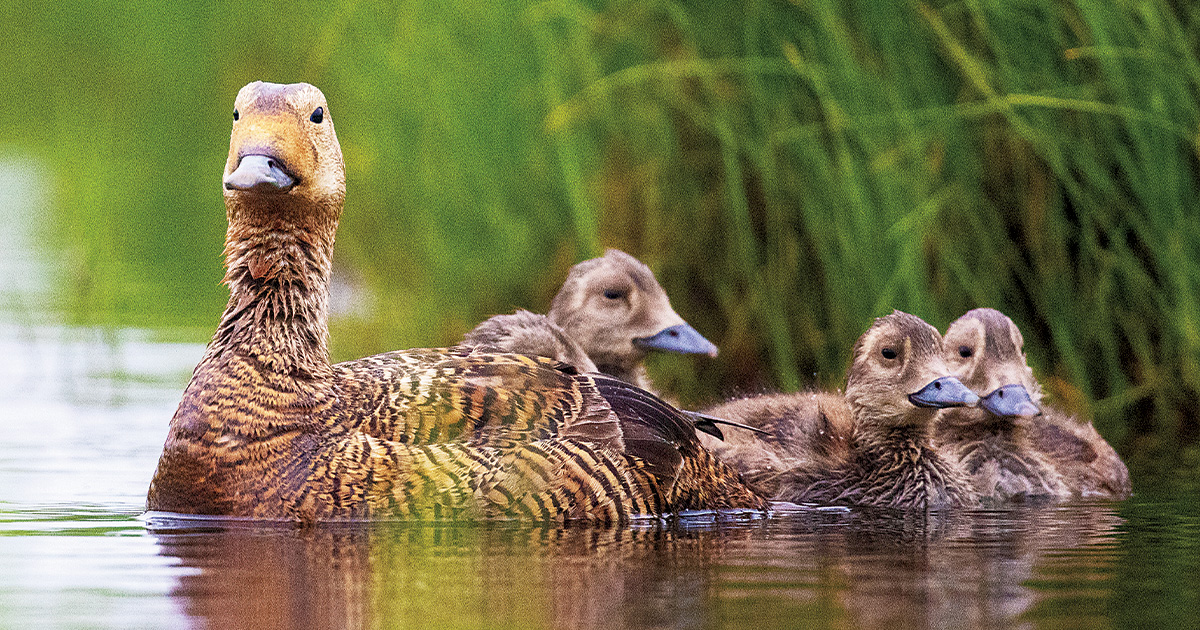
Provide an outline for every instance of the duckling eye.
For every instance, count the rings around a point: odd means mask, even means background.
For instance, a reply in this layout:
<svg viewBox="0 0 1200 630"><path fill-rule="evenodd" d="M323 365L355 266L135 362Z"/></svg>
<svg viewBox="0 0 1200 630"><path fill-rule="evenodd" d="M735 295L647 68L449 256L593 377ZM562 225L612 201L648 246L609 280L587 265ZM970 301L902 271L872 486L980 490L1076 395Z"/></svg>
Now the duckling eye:
<svg viewBox="0 0 1200 630"><path fill-rule="evenodd" d="M881 351L881 355L886 359L895 359L897 355L896 351L891 348L883 348Z"/></svg>
<svg viewBox="0 0 1200 630"><path fill-rule="evenodd" d="M324 112L323 107L319 107L310 115L310 121L314 123L321 123L323 120Z"/></svg>
<svg viewBox="0 0 1200 630"><path fill-rule="evenodd" d="M963 345L958 348L958 352L961 358L968 358L972 356L972 350L967 346Z"/></svg>
<svg viewBox="0 0 1200 630"><path fill-rule="evenodd" d="M233 112L233 118L234 122L239 120L239 113L237 109L236 108Z"/></svg>
<svg viewBox="0 0 1200 630"><path fill-rule="evenodd" d="M625 292L617 289L606 289L604 292L604 297L611 300L615 300L624 297Z"/></svg>

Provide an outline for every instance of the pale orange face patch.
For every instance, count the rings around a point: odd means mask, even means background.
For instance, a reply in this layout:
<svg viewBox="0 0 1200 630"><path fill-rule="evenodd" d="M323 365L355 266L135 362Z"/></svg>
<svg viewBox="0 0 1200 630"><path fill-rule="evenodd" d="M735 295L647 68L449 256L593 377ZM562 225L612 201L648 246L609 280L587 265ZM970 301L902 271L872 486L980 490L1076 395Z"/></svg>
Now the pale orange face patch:
<svg viewBox="0 0 1200 630"><path fill-rule="evenodd" d="M318 202L333 197L344 197L344 163L326 99L318 88L304 83L285 85L255 82L242 88L235 102L230 147L224 174L227 178L247 155L263 155L274 159L297 183L286 194L294 198L305 198ZM225 190L226 197L248 196L247 192Z"/></svg>

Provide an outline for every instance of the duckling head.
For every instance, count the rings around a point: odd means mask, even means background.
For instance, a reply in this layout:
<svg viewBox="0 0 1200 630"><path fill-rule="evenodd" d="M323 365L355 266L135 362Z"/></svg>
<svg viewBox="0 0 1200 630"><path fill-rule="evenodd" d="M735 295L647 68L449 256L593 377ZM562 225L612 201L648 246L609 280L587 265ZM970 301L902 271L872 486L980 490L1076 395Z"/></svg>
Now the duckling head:
<svg viewBox="0 0 1200 630"><path fill-rule="evenodd" d="M227 211L231 229L237 226L327 231L331 239L342 209L345 191L343 158L325 97L317 87L304 83L283 85L255 81L242 88L235 101L230 147L223 180Z"/></svg>
<svg viewBox="0 0 1200 630"><path fill-rule="evenodd" d="M1041 413L1038 403L1042 393L1023 352L1023 337L1015 323L1003 313L991 308L977 308L968 312L952 323L943 341L945 361L963 383L982 397L980 406L995 416L1003 418L1033 417Z"/></svg>
<svg viewBox="0 0 1200 630"><path fill-rule="evenodd" d="M717 347L702 336L674 311L665 292L650 269L636 258L616 249L608 249L604 256L579 263L573 267L551 306L548 317L575 339L596 364L629 371L643 360L650 350L717 355Z"/></svg>
<svg viewBox="0 0 1200 630"><path fill-rule="evenodd" d="M855 413L860 430L900 428L904 427L923 428L929 425L940 408L976 405L978 397L952 375L942 356L942 340L936 329L918 317L898 311L877 319L855 344L853 361L849 369L845 396Z"/></svg>

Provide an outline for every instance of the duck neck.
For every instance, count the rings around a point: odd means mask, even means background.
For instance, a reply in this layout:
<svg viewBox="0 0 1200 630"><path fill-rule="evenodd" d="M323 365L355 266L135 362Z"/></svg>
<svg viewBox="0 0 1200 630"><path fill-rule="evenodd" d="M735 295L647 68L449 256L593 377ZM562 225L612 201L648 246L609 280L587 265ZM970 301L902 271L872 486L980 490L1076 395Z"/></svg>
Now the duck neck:
<svg viewBox="0 0 1200 630"><path fill-rule="evenodd" d="M939 420L938 437L939 441L964 442L990 442L1017 447L1028 444L1028 432L1023 422L1015 418L996 416L982 409L958 408L946 410Z"/></svg>
<svg viewBox="0 0 1200 630"><path fill-rule="evenodd" d="M878 460L883 454L905 453L904 459L918 459L926 451L930 451L930 430L927 424L880 427L860 425L856 427L855 440L859 456Z"/></svg>
<svg viewBox="0 0 1200 630"><path fill-rule="evenodd" d="M325 378L331 374L328 347L328 292L333 246L333 231L307 229L281 222L265 225L231 222L227 235L225 252L227 272L224 280L231 288L231 296L206 357L211 361L232 353L255 362L266 372L308 380Z"/></svg>
<svg viewBox="0 0 1200 630"><path fill-rule="evenodd" d="M930 444L931 429L940 409L909 406L907 410L879 410L862 404L857 400L850 400L851 407L854 414L856 439L859 444L885 446L893 444L898 445L910 443L926 446Z"/></svg>

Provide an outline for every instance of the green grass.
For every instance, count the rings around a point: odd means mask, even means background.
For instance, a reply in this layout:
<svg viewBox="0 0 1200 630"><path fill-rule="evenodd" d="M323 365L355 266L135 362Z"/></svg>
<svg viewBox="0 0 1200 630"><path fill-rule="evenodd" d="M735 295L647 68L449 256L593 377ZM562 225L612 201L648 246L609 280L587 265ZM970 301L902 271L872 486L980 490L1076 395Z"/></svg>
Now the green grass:
<svg viewBox="0 0 1200 630"><path fill-rule="evenodd" d="M1200 229L1197 151L1200 10L1187 3L1026 0L1015 2L751 2L739 4L655 2L432 3L309 5L199 2L179 13L172 3L90 1L77 8L0 8L0 80L16 95L0 119L0 149L44 159L58 177L49 245L63 264L61 306L76 321L114 325L212 325L223 304L219 260L224 221L218 186L234 94L249 80L310 81L326 91L347 159L349 194L337 250L338 266L370 295L357 315L334 321L334 350L339 359L403 346L449 344L485 316L521 307L544 311L569 265L613 245L643 258L657 271L679 312L723 349L719 360L655 359L654 375L692 404L756 389L839 385L852 343L873 318L898 307L943 327L970 307L996 306L1020 324L1032 362L1055 402L1089 416L1128 454L1170 460L1179 444L1196 444L1200 382Z"/></svg>

